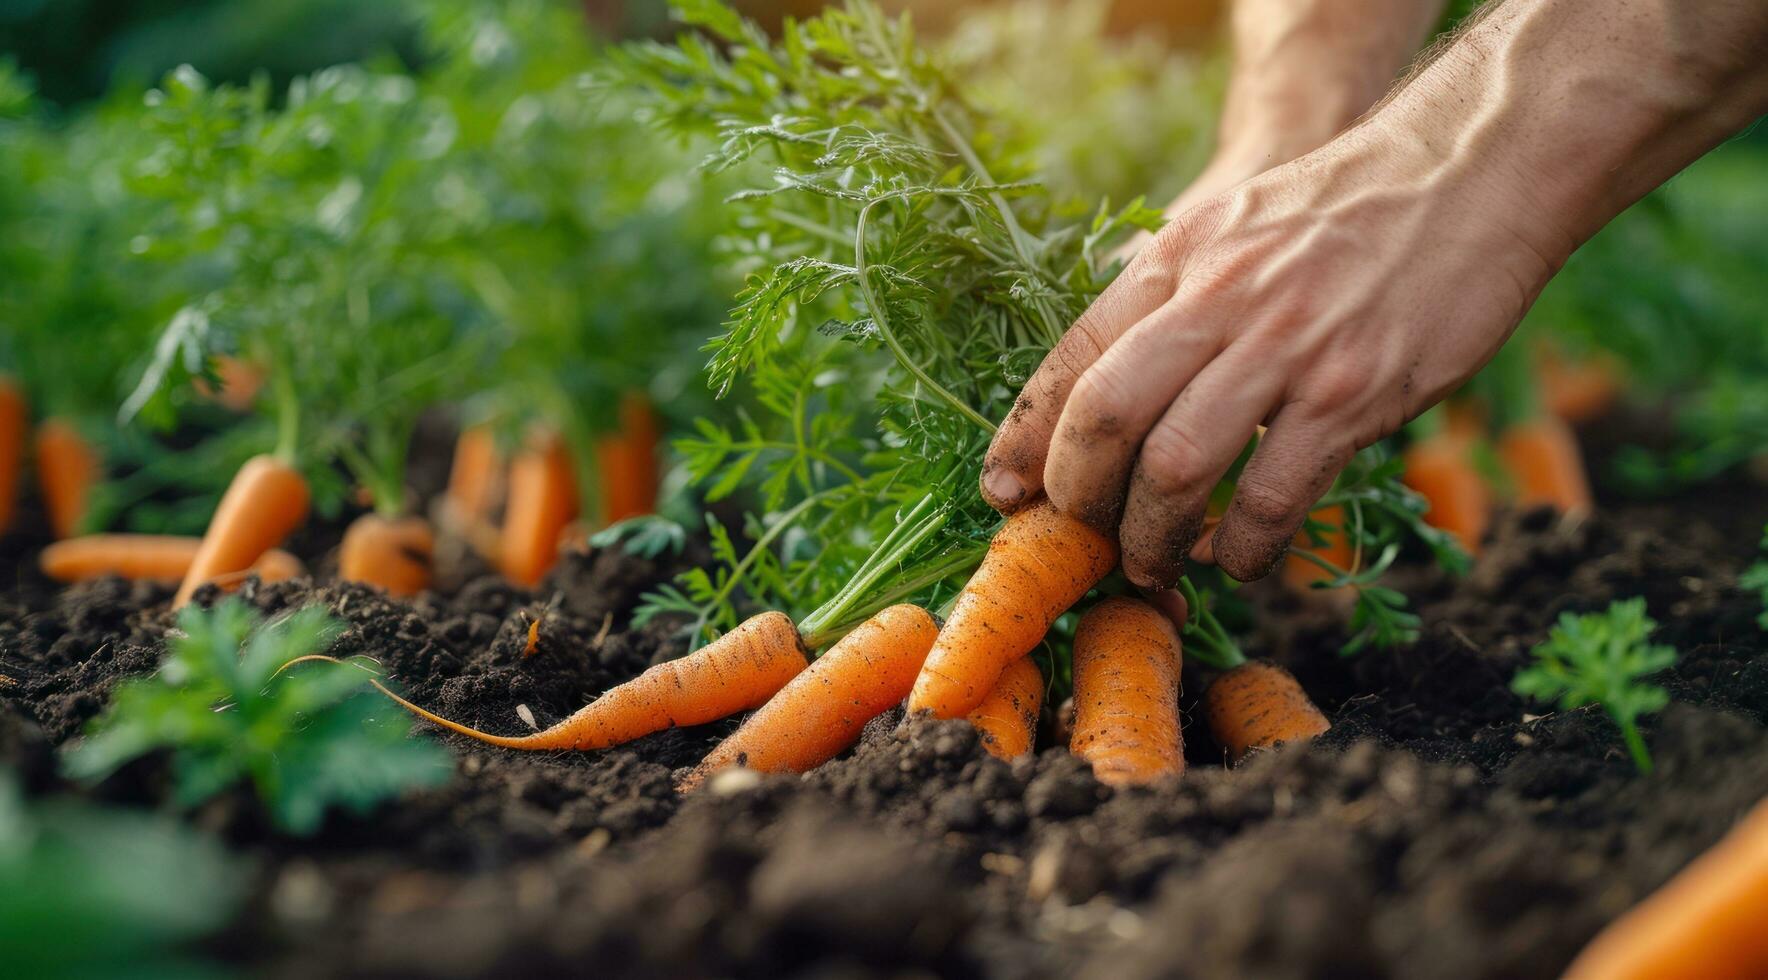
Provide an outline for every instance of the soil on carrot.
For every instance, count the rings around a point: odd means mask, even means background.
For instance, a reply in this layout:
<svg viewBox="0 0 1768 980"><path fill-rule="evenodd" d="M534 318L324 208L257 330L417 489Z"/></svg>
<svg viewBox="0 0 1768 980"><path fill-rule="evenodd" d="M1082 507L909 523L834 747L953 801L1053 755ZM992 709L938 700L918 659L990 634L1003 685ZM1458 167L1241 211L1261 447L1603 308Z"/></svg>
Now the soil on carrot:
<svg viewBox="0 0 1768 980"><path fill-rule="evenodd" d="M1416 575L1424 637L1410 648L1339 659L1342 632L1326 609L1263 587L1249 590L1271 628L1253 647L1291 667L1335 723L1325 738L1226 769L1195 708L1208 674L1187 668L1183 701L1190 770L1175 784L1112 792L1060 747L1009 764L987 756L966 724L877 719L855 749L806 778L725 774L685 801L672 790L672 772L693 763L737 722L661 733L607 753L515 754L434 732L457 753L457 779L361 818L335 817L311 840L278 837L248 795L224 796L190 815L256 863L255 891L236 925L208 949L218 959L270 974L500 975L542 970L614 976L1232 976L1553 977L1594 932L1710 844L1768 785L1768 664L1755 601L1734 585L1768 516L1768 493L1738 477L1659 503L1606 502L1599 516L1572 526L1538 512L1506 518L1476 573L1462 582ZM573 555L532 593L480 574L406 603L322 580L244 587L245 599L268 613L323 601L350 624L337 653L372 655L416 701L492 732L523 732L522 706L543 727L677 648L668 624L628 629L637 596L670 569L615 552ZM0 596L0 763L21 771L31 792L70 791L55 775L54 753L96 715L117 680L152 670L163 651L169 588L101 581L59 591L30 572L37 545L27 534L0 545L8 587ZM1561 611L1586 611L1641 594L1683 660L1661 679L1676 700L1645 726L1657 770L1640 777L1599 709L1559 713L1511 695L1507 682ZM114 803L163 805L166 766L150 758L88 792ZM523 656L529 617L543 618L537 652Z"/></svg>

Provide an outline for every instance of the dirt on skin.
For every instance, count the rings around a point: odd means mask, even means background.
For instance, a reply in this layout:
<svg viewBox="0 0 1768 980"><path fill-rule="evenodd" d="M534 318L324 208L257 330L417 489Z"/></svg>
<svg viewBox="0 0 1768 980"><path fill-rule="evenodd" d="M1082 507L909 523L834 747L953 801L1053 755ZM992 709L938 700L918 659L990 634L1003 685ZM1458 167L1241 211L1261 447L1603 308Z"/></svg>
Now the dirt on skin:
<svg viewBox="0 0 1768 980"><path fill-rule="evenodd" d="M229 794L190 815L256 863L256 889L236 925L208 951L256 973L474 976L546 971L600 976L1381 977L1554 977L1592 934L1712 843L1768 786L1768 668L1756 599L1735 588L1768 513L1768 494L1739 478L1660 504L1609 503L1598 517L1574 526L1537 513L1504 520L1478 570L1464 582L1416 576L1425 635L1412 647L1341 660L1334 615L1270 586L1252 590L1271 629L1253 645L1293 669L1336 726L1323 739L1226 768L1196 709L1207 672L1185 671L1188 773L1156 788L1111 791L1061 747L1006 763L985 754L966 723L876 719L854 750L804 778L727 773L686 801L673 792L672 772L695 762L739 721L662 733L609 752L518 754L419 727L457 752L458 778L361 818L335 817L311 840L277 837L249 795ZM626 628L639 593L669 570L620 553L573 555L533 593L485 576L402 603L360 587L300 581L244 588L245 599L269 613L322 601L350 625L334 653L374 655L415 701L492 732L520 733L519 704L543 727L675 649L669 627ZM104 581L56 591L29 571L36 544L13 539L0 552L16 583L0 599L0 762L22 771L31 791L62 790L53 754L95 716L118 679L151 671L163 651L169 588ZM1684 658L1661 679L1676 701L1644 726L1657 769L1640 777L1598 708L1559 714L1511 695L1507 682L1561 611L1593 609L1640 594ZM92 791L111 802L161 805L167 797L164 761L146 759ZM538 652L523 656L529 615L543 616Z"/></svg>

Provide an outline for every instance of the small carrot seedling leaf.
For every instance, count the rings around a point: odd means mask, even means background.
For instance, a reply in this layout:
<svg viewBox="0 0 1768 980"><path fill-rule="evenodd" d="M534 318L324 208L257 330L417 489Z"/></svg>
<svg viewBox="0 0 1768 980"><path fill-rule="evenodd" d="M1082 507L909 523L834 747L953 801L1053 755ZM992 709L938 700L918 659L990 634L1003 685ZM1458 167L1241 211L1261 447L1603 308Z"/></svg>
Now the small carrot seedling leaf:
<svg viewBox="0 0 1768 980"><path fill-rule="evenodd" d="M182 948L226 924L246 881L218 843L166 817L102 809L68 800L26 801L12 773L0 770L0 960L9 976L208 976Z"/></svg>
<svg viewBox="0 0 1768 980"><path fill-rule="evenodd" d="M1673 647L1647 642L1658 625L1647 615L1643 598L1612 602L1605 612L1580 615L1563 613L1546 641L1533 648L1534 665L1517 673L1511 689L1521 695L1555 703L1566 710L1599 703L1618 727L1639 771L1650 772L1653 765L1637 726L1638 717L1659 711L1669 702L1668 691L1643 679L1674 664L1679 654Z"/></svg>
<svg viewBox="0 0 1768 980"><path fill-rule="evenodd" d="M367 690L368 675L357 666L315 662L281 670L295 658L324 650L338 634L338 624L320 607L308 607L267 625L243 603L231 599L211 609L190 606L179 616L180 629L158 674L124 683L89 735L65 756L65 770L77 779L100 780L135 758L160 749L170 750L178 805L191 807L241 782L250 782L281 828L302 835L318 830L326 809L337 806L359 814L401 790L444 783L453 772L446 751L431 742L409 739L410 718Z"/></svg>

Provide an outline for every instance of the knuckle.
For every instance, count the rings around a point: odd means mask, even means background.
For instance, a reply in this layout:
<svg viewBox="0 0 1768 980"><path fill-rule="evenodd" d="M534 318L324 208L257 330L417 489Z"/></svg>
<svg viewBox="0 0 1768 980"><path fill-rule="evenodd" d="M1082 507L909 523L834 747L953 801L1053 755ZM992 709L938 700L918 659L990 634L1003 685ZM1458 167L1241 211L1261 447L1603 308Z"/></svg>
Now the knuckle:
<svg viewBox="0 0 1768 980"><path fill-rule="evenodd" d="M1122 434L1128 415L1134 410L1134 402L1129 396L1129 390L1116 368L1108 366L1108 361L1101 361L1081 375L1074 387L1063 416L1062 427L1070 438L1085 440L1100 438L1114 438Z"/></svg>
<svg viewBox="0 0 1768 980"><path fill-rule="evenodd" d="M1294 489L1281 487L1261 481L1243 479L1236 488L1232 505L1240 518L1259 528L1280 528L1292 522L1298 523L1305 509L1305 503Z"/></svg>
<svg viewBox="0 0 1768 980"><path fill-rule="evenodd" d="M1326 361L1310 373L1300 393L1300 399L1322 412L1333 412L1360 404L1366 400L1372 383L1368 373L1359 367Z"/></svg>
<svg viewBox="0 0 1768 980"><path fill-rule="evenodd" d="M1151 433L1143 445L1139 465L1144 481L1155 492L1170 496L1181 492L1198 482L1208 459L1201 445L1181 428L1164 424Z"/></svg>

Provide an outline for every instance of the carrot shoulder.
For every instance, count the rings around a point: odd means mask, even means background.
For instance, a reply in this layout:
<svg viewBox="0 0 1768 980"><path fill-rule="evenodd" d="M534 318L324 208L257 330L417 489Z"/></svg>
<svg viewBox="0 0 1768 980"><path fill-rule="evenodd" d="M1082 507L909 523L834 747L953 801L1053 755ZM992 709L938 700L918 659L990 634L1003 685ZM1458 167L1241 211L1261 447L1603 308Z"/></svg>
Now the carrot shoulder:
<svg viewBox="0 0 1768 980"><path fill-rule="evenodd" d="M513 581L524 586L536 585L557 560L559 535L577 514L578 494L570 453L557 433L543 432L535 434L513 461L510 470L508 501L497 554L502 572Z"/></svg>
<svg viewBox="0 0 1768 980"><path fill-rule="evenodd" d="M346 531L340 550L339 577L344 580L376 586L395 596L412 596L429 587L436 539L427 520L416 516L389 518L371 513L357 518Z"/></svg>
<svg viewBox="0 0 1768 980"><path fill-rule="evenodd" d="M39 480L53 533L58 538L70 537L79 531L87 513L91 491L99 476L100 466L98 454L73 425L65 420L53 418L41 423L36 434L36 454Z"/></svg>
<svg viewBox="0 0 1768 980"><path fill-rule="evenodd" d="M13 379L5 375L0 375L0 534L9 529L15 512L26 432L28 425L28 407L21 388Z"/></svg>
<svg viewBox="0 0 1768 980"><path fill-rule="evenodd" d="M376 682L381 691L417 716L449 730L498 747L525 750L595 750L617 745L670 727L702 724L763 705L807 666L806 652L792 620L783 613L769 612L752 617L712 643L684 657L659 664L608 692L567 718L545 730L525 736L495 736L442 717L405 700Z"/></svg>
<svg viewBox="0 0 1768 980"><path fill-rule="evenodd" d="M1035 649L1054 621L1117 565L1118 553L1116 542L1078 520L1062 514L1045 498L1009 516L994 537L981 565L959 595L916 683L909 702L910 711L929 711L941 718L962 717L982 703L1005 668Z"/></svg>
<svg viewBox="0 0 1768 980"><path fill-rule="evenodd" d="M1044 677L1033 658L1024 657L1008 665L984 700L965 717L978 730L983 747L992 754L1003 759L1012 759L1032 749L1044 691Z"/></svg>
<svg viewBox="0 0 1768 980"><path fill-rule="evenodd" d="M46 576L61 582L79 582L110 575L132 580L179 582L185 577L201 546L201 538L188 536L113 533L78 536L51 543L39 555L39 567ZM292 555L278 548L266 552L250 570L266 582L282 581L305 573L301 562Z"/></svg>
<svg viewBox="0 0 1768 980"><path fill-rule="evenodd" d="M267 552L278 545L305 520L310 498L307 483L297 470L272 456L262 455L248 460L238 471L221 500L174 600L174 608L183 607L200 585L229 574L247 570Z"/></svg>
<svg viewBox="0 0 1768 980"><path fill-rule="evenodd" d="M1236 762L1255 749L1267 749L1286 742L1307 741L1328 730L1330 725L1323 713L1312 703L1293 676L1281 667L1263 661L1251 661L1218 676L1205 693L1204 705L1208 726L1217 741Z"/></svg>
<svg viewBox="0 0 1768 980"><path fill-rule="evenodd" d="M1499 438L1498 453L1516 486L1518 504L1525 507L1549 505L1564 514L1586 513L1592 507L1592 495L1580 448L1570 427L1559 417L1543 415L1511 427Z"/></svg>
<svg viewBox="0 0 1768 980"><path fill-rule="evenodd" d="M920 607L904 604L885 609L847 635L778 692L737 731L720 744L682 781L681 789L690 790L711 774L734 765L766 772L806 772L852 746L868 721L904 700L939 630L932 616Z"/></svg>
<svg viewBox="0 0 1768 980"><path fill-rule="evenodd" d="M1169 619L1149 605L1133 598L1115 597L1103 600L1082 618L1075 638L1073 659L1075 719L1069 750L1091 763L1096 778L1113 785L1141 784L1182 773L1185 766L1178 703L1182 647Z"/></svg>
<svg viewBox="0 0 1768 980"><path fill-rule="evenodd" d="M1649 980L1653 978L1685 977L1706 980L1743 980L1768 976L1768 933L1763 915L1768 914L1768 799L1758 803L1718 844L1702 855L1642 903L1611 924L1576 958L1565 975L1569 980Z"/></svg>

